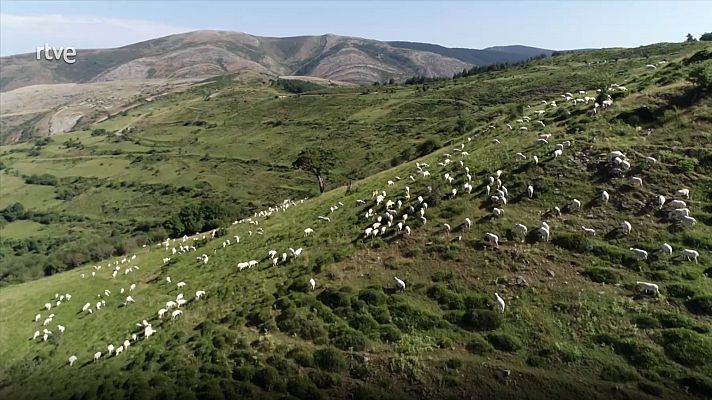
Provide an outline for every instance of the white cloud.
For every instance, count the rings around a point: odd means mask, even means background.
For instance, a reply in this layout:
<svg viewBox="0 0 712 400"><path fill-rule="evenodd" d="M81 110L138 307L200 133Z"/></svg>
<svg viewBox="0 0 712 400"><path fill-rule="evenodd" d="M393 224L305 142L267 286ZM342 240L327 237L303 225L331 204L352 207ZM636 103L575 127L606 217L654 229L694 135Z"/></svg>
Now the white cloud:
<svg viewBox="0 0 712 400"><path fill-rule="evenodd" d="M137 42L173 34L196 30L195 28L179 26L146 20L111 18L91 16L43 15L19 15L0 13L0 52L3 56L13 54L34 52L35 48L46 43L52 46L72 46L76 48L108 48L122 46Z"/></svg>

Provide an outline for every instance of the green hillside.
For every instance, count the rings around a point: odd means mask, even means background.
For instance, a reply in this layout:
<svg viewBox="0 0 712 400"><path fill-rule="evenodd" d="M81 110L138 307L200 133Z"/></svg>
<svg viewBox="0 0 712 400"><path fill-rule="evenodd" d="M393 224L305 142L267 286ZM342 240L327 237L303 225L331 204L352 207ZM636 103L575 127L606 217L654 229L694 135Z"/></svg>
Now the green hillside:
<svg viewBox="0 0 712 400"><path fill-rule="evenodd" d="M712 393L712 121L709 50L695 42L564 54L503 70L421 85L318 89L295 96L268 84L210 80L182 94L167 96L92 127L36 143L1 147L2 277L0 292L0 399L99 398L382 398L703 399ZM325 193L319 195L314 177L291 166L301 151L315 145L332 152L336 160ZM657 206L658 195L685 201L696 224L686 225L670 217L671 205ZM488 179L499 171L508 192L506 206L498 205L485 193ZM393 225L378 237L363 238L366 227L387 222L386 201L397 202ZM160 244L179 224L185 229L221 227L214 239L209 232ZM614 102L592 114L592 102L573 105L561 97L565 92ZM187 301L176 319L156 313L181 292ZM625 153L631 169L625 170L607 157L612 150ZM636 281L657 283L660 296L643 295ZM128 339L132 345L120 355L106 355L108 343L117 347ZM548 242L536 232L543 220L551 227ZM696 263L682 257L683 248L700 252ZM273 267L270 249L289 258ZM487 232L499 235L499 247L483 241ZM285 203L290 207L258 216L253 214ZM238 271L237 263L258 260L258 266ZM53 332L45 341L31 336L45 328ZM647 260L637 259L630 247L648 251ZM501 295L507 307L500 313L493 293ZM658 250L664 242L673 246L672 257ZM469 168L473 190L467 194L465 167ZM143 319L157 331L144 338ZM515 233L516 223L529 227L525 237ZM73 296L56 307L55 293ZM406 290L396 290L394 275L406 282ZM411 233L397 232L404 215ZM560 156L554 157L555 145L568 140ZM289 256L289 248L304 249L299 257ZM171 254L185 244L197 250ZM598 200L603 189L611 195L607 203ZM493 207L503 208L505 215L493 218ZM540 134L550 135L547 144L536 143ZM387 192L380 206L372 194ZM620 227L624 220L633 227L627 235ZM587 236L581 226L596 229L596 236ZM642 178L642 187L633 186L631 177ZM93 304L104 299L107 304L98 311ZM689 199L674 194L689 188ZM80 311L90 301L94 313Z"/></svg>

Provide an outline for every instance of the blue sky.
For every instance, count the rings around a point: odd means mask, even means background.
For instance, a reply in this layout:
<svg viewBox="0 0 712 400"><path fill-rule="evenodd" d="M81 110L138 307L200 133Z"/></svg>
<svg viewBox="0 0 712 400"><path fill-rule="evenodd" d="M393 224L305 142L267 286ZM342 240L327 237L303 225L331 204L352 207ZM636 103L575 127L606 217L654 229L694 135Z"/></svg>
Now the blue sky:
<svg viewBox="0 0 712 400"><path fill-rule="evenodd" d="M664 41L681 41L688 32L696 36L712 29L712 1L471 1L430 2L426 1L362 1L358 2L312 1L253 2L249 1L125 1L102 2L98 1L37 2L1 0L0 5L0 55L33 52L35 47L48 43L53 46L72 46L76 48L98 48L115 47L170 34L202 29L216 29L238 31L264 36L318 35L328 33L384 40L402 40L435 43L450 47L482 48L496 45L519 44L555 49L635 46Z"/></svg>

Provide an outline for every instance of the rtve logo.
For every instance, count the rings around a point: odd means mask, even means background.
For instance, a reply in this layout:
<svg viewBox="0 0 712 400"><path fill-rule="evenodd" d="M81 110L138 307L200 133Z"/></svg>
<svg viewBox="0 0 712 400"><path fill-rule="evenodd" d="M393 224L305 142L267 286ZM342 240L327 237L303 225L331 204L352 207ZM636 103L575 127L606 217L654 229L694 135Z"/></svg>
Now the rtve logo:
<svg viewBox="0 0 712 400"><path fill-rule="evenodd" d="M58 48L52 47L45 43L43 47L36 47L36 60L41 60L43 59L49 61L58 60L62 59L65 63L72 64L76 62L75 58L77 53L75 47L60 47Z"/></svg>

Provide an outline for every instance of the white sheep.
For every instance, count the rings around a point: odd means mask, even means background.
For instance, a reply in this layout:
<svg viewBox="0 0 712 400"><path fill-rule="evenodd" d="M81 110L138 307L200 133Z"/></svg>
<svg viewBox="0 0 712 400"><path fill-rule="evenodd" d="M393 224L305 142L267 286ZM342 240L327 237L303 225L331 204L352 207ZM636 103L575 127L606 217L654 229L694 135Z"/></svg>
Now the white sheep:
<svg viewBox="0 0 712 400"><path fill-rule="evenodd" d="M164 308L162 308L158 310L158 315L159 319L162 319L165 314L168 310Z"/></svg>
<svg viewBox="0 0 712 400"><path fill-rule="evenodd" d="M397 289L401 291L404 291L406 287L406 285L404 281L400 279L396 276L394 276L394 281L395 279Z"/></svg>
<svg viewBox="0 0 712 400"><path fill-rule="evenodd" d="M697 265L698 262L699 252L695 250L689 249L683 249L681 253L683 257L687 258L688 262L694 260Z"/></svg>
<svg viewBox="0 0 712 400"><path fill-rule="evenodd" d="M586 235L591 236L596 236L596 232L595 229L589 228L586 227L582 225L581 229L582 228Z"/></svg>
<svg viewBox="0 0 712 400"><path fill-rule="evenodd" d="M529 198L532 198L534 193L534 187L532 185L528 185L527 190L527 194Z"/></svg>
<svg viewBox="0 0 712 400"><path fill-rule="evenodd" d="M152 326L148 325L150 326L145 327L144 332L144 337L147 338L151 336L155 333L155 331Z"/></svg>
<svg viewBox="0 0 712 400"><path fill-rule="evenodd" d="M68 358L69 364L71 367L77 360L77 356L75 355L73 355Z"/></svg>
<svg viewBox="0 0 712 400"><path fill-rule="evenodd" d="M633 252L636 257L637 258L643 260L647 260L648 256L648 252L644 250L632 247L628 249Z"/></svg>
<svg viewBox="0 0 712 400"><path fill-rule="evenodd" d="M181 315L184 312L181 310L174 310L171 315L171 319L173 320L177 317Z"/></svg>
<svg viewBox="0 0 712 400"><path fill-rule="evenodd" d="M658 203L659 209L662 209L666 201L666 200L665 196L661 195L659 195L657 199Z"/></svg>
<svg viewBox="0 0 712 400"><path fill-rule="evenodd" d="M500 217L504 215L504 210L499 208L494 208L493 211L493 215L496 217Z"/></svg>
<svg viewBox="0 0 712 400"><path fill-rule="evenodd" d="M513 232L517 235L522 236L522 242L524 242L528 229L525 225L521 224L516 224L513 230Z"/></svg>
<svg viewBox="0 0 712 400"><path fill-rule="evenodd" d="M95 361L99 360L102 354L100 351L95 353L93 358L94 360Z"/></svg>
<svg viewBox="0 0 712 400"><path fill-rule="evenodd" d="M108 354L110 354L114 352L115 346L114 348L113 344L109 344L107 347Z"/></svg>
<svg viewBox="0 0 712 400"><path fill-rule="evenodd" d="M493 243L497 248L499 245L499 239L497 235L487 232L484 237L484 239L486 242Z"/></svg>
<svg viewBox="0 0 712 400"><path fill-rule="evenodd" d="M673 251L673 249L671 245L667 243L663 243L660 250L665 254L670 255L672 255Z"/></svg>
<svg viewBox="0 0 712 400"><path fill-rule="evenodd" d="M197 290L195 294L196 299L200 299L206 295L206 292L203 290Z"/></svg>
<svg viewBox="0 0 712 400"><path fill-rule="evenodd" d="M315 231L311 228L307 228L305 229L304 230L304 236L308 236Z"/></svg>
<svg viewBox="0 0 712 400"><path fill-rule="evenodd" d="M680 189L676 191L675 195L680 197L684 197L689 199L690 193L689 189L685 188L686 189Z"/></svg>
<svg viewBox="0 0 712 400"><path fill-rule="evenodd" d="M468 217L466 217L465 220L465 226L467 230L470 230L471 228L472 222L470 218Z"/></svg>
<svg viewBox="0 0 712 400"><path fill-rule="evenodd" d="M124 349L123 345L121 345L117 347L114 353L114 355L115 357L122 353Z"/></svg>
<svg viewBox="0 0 712 400"><path fill-rule="evenodd" d="M505 312L505 303L502 297L497 293L495 293L495 298L497 305L497 307L501 314Z"/></svg>
<svg viewBox="0 0 712 400"><path fill-rule="evenodd" d="M186 286L186 283L182 281L177 283L177 288L182 288Z"/></svg>
<svg viewBox="0 0 712 400"><path fill-rule="evenodd" d="M637 281L636 283L641 291L645 294L652 294L656 296L659 296L659 288L657 284L650 283L646 282Z"/></svg>
<svg viewBox="0 0 712 400"><path fill-rule="evenodd" d="M625 234L630 234L630 233L632 229L632 225L627 221L623 221L622 225L621 223L621 228Z"/></svg>
<svg viewBox="0 0 712 400"><path fill-rule="evenodd" d="M683 225L692 226L696 224L697 222L698 221L694 218L689 216L683 216L681 220L681 221Z"/></svg>
<svg viewBox="0 0 712 400"><path fill-rule="evenodd" d="M312 291L315 290L316 286L316 282L314 278L310 278L308 282L310 287Z"/></svg>
<svg viewBox="0 0 712 400"><path fill-rule="evenodd" d="M609 200L610 196L608 192L604 190L603 190L600 195L600 199L604 202L603 203L607 204Z"/></svg>
<svg viewBox="0 0 712 400"><path fill-rule="evenodd" d="M581 202L577 199L573 199L571 205L570 203L569 208L572 212L581 208Z"/></svg>
<svg viewBox="0 0 712 400"><path fill-rule="evenodd" d="M630 180L632 186L637 186L641 187L643 186L643 182L642 178L638 177L631 177Z"/></svg>

